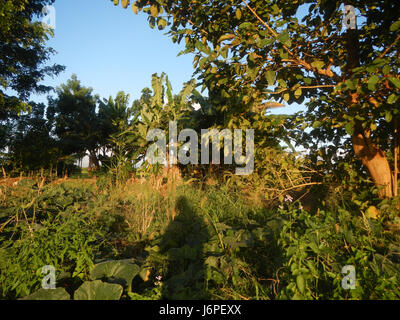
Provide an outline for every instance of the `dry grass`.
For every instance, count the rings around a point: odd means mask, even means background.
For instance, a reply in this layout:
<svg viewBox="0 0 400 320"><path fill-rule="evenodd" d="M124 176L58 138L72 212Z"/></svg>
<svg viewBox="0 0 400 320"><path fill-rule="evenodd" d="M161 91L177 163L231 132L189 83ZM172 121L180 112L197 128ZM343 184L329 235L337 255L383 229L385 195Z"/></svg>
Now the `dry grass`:
<svg viewBox="0 0 400 320"><path fill-rule="evenodd" d="M157 176L152 176L145 178L133 178L126 182L113 188L110 194L110 201L121 209L120 214L122 215L132 234L139 234L141 238L147 234L149 228L155 220L164 221L168 222L174 219L176 215L176 203L177 195L176 190L179 185L183 184L183 180L177 167L169 170L164 170L162 174Z"/></svg>

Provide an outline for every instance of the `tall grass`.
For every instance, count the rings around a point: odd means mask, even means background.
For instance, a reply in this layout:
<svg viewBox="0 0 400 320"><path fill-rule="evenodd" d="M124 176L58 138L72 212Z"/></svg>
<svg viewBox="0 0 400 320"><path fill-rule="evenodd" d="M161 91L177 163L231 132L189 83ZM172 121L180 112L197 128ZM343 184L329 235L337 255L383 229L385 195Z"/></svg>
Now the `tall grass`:
<svg viewBox="0 0 400 320"><path fill-rule="evenodd" d="M41 279L40 268L46 264L54 264L59 272L69 273L68 288L74 288L86 279L94 263L108 259L133 259L142 267L144 277L135 280L135 293L126 296L138 298L222 299L395 299L400 297L399 231L391 227L398 222L393 207L389 202L376 203L376 209L382 214L378 217L369 216L364 203L360 206L344 197L342 206L338 205L335 209L322 207L316 214L305 211L299 202L286 200L273 205L269 202L254 201L250 199L269 199L264 189L257 185L222 182L216 179L211 182L196 180L184 181L177 172L164 170L163 174L132 178L124 183L116 184L109 175L95 179L63 179L48 181L38 178L0 180L0 293L3 298L19 298L39 288ZM355 264L360 288L352 292L345 291L340 284L342 264ZM162 281L155 281L155 276L162 277Z"/></svg>

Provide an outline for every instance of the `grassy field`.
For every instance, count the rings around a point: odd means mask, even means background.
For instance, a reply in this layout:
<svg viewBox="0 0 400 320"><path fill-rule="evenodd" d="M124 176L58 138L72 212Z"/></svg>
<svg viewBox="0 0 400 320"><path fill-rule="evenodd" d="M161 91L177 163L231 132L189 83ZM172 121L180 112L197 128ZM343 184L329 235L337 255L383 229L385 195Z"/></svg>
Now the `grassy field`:
<svg viewBox="0 0 400 320"><path fill-rule="evenodd" d="M301 204L286 197L279 206L267 206L261 202L254 201L256 191L244 193L240 188L220 184L210 180L203 183L191 180L185 182L179 175L159 176L131 180L115 185L108 176L89 178L83 172L83 178L61 179L49 182L39 177L34 179L4 179L0 181L0 298L5 299L30 298L67 299L239 299L400 299L399 233L395 227L398 222L388 206L379 207L380 216L374 216L370 209L366 214L356 210L352 202L331 212L322 207L315 213L309 213L301 208ZM346 265L353 265L357 273L356 288L351 291L342 288L342 267ZM41 268L51 264L56 270L56 290L41 290L43 276Z"/></svg>

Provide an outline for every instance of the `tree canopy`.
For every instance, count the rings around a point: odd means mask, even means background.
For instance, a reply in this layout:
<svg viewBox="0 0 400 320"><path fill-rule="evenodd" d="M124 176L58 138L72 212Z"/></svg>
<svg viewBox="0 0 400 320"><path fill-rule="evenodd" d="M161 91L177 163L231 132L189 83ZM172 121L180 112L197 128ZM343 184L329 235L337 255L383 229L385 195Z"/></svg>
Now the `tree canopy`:
<svg viewBox="0 0 400 320"><path fill-rule="evenodd" d="M304 103L309 108L306 117L298 118L299 127L303 132L309 126L314 141L334 144L335 149L342 145L359 158L368 170L382 197L391 197L395 192L393 176L397 176L397 162L390 162L385 154L390 151L398 155L397 120L399 111L396 105L400 91L399 62L399 50L400 8L392 1L347 1L345 5L352 5L359 13L355 29L343 27L343 21L348 18L342 10L343 2L308 0L290 2L280 0L178 1L148 0L142 1L121 1L122 6L126 9L130 3L134 13L142 11L148 14L150 27L168 28L168 32L174 42L185 41L186 48L184 53L193 53L195 71L204 88L208 88L214 97L214 101L222 110L237 117L246 109L274 100L286 103ZM112 0L116 6L119 0Z"/></svg>
<svg viewBox="0 0 400 320"><path fill-rule="evenodd" d="M46 67L45 62L49 60L50 56L54 54L54 50L45 46L46 42L52 34L52 30L44 27L40 21L34 21L35 18L42 16L42 7L52 4L55 0L6 0L0 2L0 14L1 18L0 27L0 119L6 119L10 112L17 113L21 111L26 111L28 107L27 101L31 93L43 93L47 92L52 88L39 83L47 76L51 76L58 75L65 67L56 64Z"/></svg>

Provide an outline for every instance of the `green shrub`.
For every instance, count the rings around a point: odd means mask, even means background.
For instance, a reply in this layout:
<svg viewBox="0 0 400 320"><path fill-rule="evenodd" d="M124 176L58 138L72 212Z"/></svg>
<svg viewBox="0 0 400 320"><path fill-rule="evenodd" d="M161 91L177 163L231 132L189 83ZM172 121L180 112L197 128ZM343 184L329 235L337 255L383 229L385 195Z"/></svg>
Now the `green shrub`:
<svg viewBox="0 0 400 320"><path fill-rule="evenodd" d="M284 269L279 273L280 287L278 298L283 299L399 299L400 267L399 255L400 251L399 240L399 235L388 231L385 226L387 222L383 217L377 221L359 213L350 212L339 208L334 212L320 211L319 215L312 215L304 211L295 209L280 212L286 217L280 236L279 243L285 255ZM356 285L355 289L346 290L342 288L342 280L345 275L341 273L344 265L351 265L355 267L356 275Z"/></svg>

